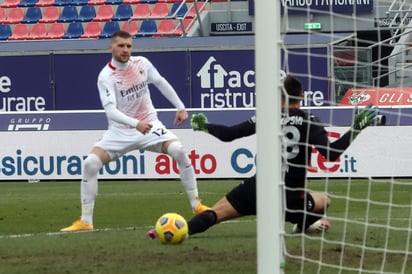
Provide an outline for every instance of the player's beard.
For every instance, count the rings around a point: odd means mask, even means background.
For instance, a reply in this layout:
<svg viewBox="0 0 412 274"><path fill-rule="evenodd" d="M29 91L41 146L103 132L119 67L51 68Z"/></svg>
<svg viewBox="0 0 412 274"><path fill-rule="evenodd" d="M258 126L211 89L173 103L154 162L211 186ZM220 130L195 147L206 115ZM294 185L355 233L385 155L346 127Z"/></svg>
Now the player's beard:
<svg viewBox="0 0 412 274"><path fill-rule="evenodd" d="M124 55L120 55L116 57L115 56L115 60L120 63L127 63L130 58L130 55L128 54L122 54Z"/></svg>

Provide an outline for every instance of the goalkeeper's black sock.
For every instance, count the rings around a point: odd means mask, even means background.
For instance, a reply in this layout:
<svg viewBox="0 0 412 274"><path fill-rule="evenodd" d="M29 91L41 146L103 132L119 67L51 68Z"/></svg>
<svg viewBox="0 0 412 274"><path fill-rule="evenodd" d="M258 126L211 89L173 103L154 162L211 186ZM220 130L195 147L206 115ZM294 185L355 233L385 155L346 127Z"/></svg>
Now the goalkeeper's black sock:
<svg viewBox="0 0 412 274"><path fill-rule="evenodd" d="M194 234L203 232L215 224L216 224L217 218L217 217L216 213L212 210L207 210L192 218L188 223L189 235L193 235Z"/></svg>
<svg viewBox="0 0 412 274"><path fill-rule="evenodd" d="M319 213L307 212L306 214L302 214L299 219L300 220L296 220L297 222L298 231L302 231L302 232L306 231L309 227L311 225L315 222L322 218L322 216L320 212Z"/></svg>

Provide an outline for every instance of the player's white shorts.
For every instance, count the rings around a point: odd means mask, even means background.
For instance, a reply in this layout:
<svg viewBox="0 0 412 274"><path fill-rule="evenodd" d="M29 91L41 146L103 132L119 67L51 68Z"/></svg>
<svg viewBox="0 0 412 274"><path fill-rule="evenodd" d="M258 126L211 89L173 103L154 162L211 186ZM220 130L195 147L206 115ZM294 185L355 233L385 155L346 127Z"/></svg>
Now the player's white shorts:
<svg viewBox="0 0 412 274"><path fill-rule="evenodd" d="M161 121L157 120L150 122L153 126L149 133L144 134L132 128L126 128L110 127L104 134L101 140L93 146L102 148L109 153L111 160L114 160L126 153L133 150L140 149L161 153L162 143L174 139L178 139L177 136L166 128Z"/></svg>

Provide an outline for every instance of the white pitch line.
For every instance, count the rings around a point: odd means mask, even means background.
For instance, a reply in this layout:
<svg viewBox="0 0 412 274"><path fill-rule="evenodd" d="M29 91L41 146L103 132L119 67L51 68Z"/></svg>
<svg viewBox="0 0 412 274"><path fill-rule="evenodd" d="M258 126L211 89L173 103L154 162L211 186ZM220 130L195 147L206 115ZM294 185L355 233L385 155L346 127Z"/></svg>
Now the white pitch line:
<svg viewBox="0 0 412 274"><path fill-rule="evenodd" d="M3 239L7 239L24 238L40 236L55 236L72 234L77 233L86 233L99 232L112 231L127 230L146 229L150 229L154 227L152 226L143 226L139 227L135 227L113 228L107 228L95 229L91 231L66 232L56 232L34 233L19 234L5 235L0 235L0 240ZM244 220L240 219L234 219L236 220L231 220L225 221L219 224L241 223L249 223L256 222L256 219L248 219ZM394 218L394 220L403 221L409 221L409 219L407 218ZM356 218L360 220L362 219L358 218Z"/></svg>
<svg viewBox="0 0 412 274"><path fill-rule="evenodd" d="M0 240L3 239L7 239L26 238L40 236L56 236L73 234L80 233L86 233L99 232L112 231L127 230L146 229L150 229L154 227L152 226L143 226L139 227L135 227L113 228L107 228L95 229L87 231L69 232L59 232L61 231L55 232L33 233L18 234L6 235L0 235ZM223 222L220 224L231 223L241 223L254 222L257 220L230 220L228 221Z"/></svg>
<svg viewBox="0 0 412 274"><path fill-rule="evenodd" d="M0 239L24 238L30 237L41 236L53 236L66 235L78 233L88 233L95 232L110 231L123 230L127 230L142 229L146 228L148 229L153 227L151 226L145 226L143 227L133 227L115 228L111 228L95 229L87 231L67 232L55 232L35 233L18 234L8 235L0 235Z"/></svg>

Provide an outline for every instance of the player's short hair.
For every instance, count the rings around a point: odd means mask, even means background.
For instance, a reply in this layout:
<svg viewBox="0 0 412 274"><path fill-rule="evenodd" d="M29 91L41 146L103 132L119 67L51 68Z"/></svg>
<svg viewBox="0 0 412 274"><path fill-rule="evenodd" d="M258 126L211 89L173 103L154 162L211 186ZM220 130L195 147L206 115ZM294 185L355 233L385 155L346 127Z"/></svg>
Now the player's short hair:
<svg viewBox="0 0 412 274"><path fill-rule="evenodd" d="M295 103L301 100L302 98L302 93L303 91L302 84L298 79L291 75L287 75L285 79L284 80L284 87L286 92L288 96L288 102L291 103ZM284 93L282 93L282 94L284 98Z"/></svg>
<svg viewBox="0 0 412 274"><path fill-rule="evenodd" d="M129 32L121 30L117 31L112 34L112 40L117 37L123 38L126 39L133 37L132 36Z"/></svg>

